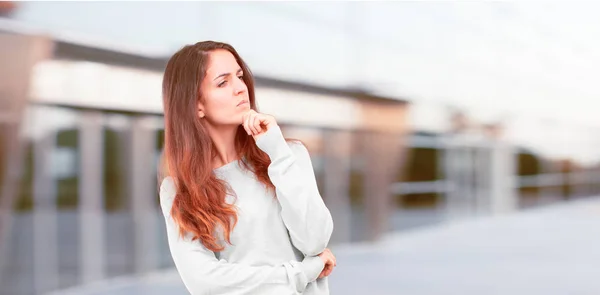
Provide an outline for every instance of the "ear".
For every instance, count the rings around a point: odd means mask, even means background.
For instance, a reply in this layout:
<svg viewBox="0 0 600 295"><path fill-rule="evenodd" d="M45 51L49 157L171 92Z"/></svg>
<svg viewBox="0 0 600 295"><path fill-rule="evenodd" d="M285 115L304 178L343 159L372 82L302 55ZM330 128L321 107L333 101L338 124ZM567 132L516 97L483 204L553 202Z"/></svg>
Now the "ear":
<svg viewBox="0 0 600 295"><path fill-rule="evenodd" d="M198 114L199 118L204 118L205 116L204 107L202 103L198 102Z"/></svg>

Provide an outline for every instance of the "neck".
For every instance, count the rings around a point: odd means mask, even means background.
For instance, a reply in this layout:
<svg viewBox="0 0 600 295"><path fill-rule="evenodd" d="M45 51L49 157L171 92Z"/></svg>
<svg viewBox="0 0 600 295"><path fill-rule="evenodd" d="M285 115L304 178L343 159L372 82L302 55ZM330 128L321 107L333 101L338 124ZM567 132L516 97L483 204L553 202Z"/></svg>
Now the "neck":
<svg viewBox="0 0 600 295"><path fill-rule="evenodd" d="M213 168L217 168L229 163L238 159L237 151L235 149L235 138L238 127L237 125L233 126L225 126L221 127L209 126L209 134L216 148L217 152L217 156L213 161Z"/></svg>

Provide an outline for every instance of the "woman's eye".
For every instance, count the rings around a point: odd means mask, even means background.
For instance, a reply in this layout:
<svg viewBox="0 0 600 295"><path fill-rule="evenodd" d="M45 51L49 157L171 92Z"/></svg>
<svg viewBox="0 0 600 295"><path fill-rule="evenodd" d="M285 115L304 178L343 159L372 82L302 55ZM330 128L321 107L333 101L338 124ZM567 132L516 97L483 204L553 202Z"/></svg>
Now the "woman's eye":
<svg viewBox="0 0 600 295"><path fill-rule="evenodd" d="M243 75L237 77L241 80L243 80Z"/></svg>
<svg viewBox="0 0 600 295"><path fill-rule="evenodd" d="M218 86L219 87L223 87L226 83L226 81L223 81L219 83Z"/></svg>

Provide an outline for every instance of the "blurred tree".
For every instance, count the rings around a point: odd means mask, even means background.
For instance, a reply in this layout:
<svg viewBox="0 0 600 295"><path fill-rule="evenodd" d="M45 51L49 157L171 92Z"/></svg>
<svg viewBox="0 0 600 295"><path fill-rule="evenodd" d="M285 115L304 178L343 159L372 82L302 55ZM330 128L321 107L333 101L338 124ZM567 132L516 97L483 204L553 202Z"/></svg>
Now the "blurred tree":
<svg viewBox="0 0 600 295"><path fill-rule="evenodd" d="M558 160L558 165L560 168L560 172L565 174L569 174L570 173L575 172L581 169L576 163L569 159ZM562 190L563 198L567 200L572 198L575 190L575 185L568 182L564 182L562 186Z"/></svg>
<svg viewBox="0 0 600 295"><path fill-rule="evenodd" d="M433 148L410 148L407 154L407 163L405 167L402 167L398 174L396 181L401 182L434 181L439 179L438 172L438 150ZM439 201L439 193L422 193L418 194L396 195L396 205L403 207L428 207L435 206Z"/></svg>
<svg viewBox="0 0 600 295"><path fill-rule="evenodd" d="M105 128L104 133L104 165L103 169L104 175L104 208L109 212L124 209L127 205L127 193L126 172L125 168L126 162L125 151L120 143L124 136L117 131L109 128Z"/></svg>
<svg viewBox="0 0 600 295"><path fill-rule="evenodd" d="M13 208L18 212L22 212L32 210L33 206L33 199L32 195L33 191L33 146L31 140L23 143L24 150L23 167L22 174L19 181L19 188L18 195Z"/></svg>
<svg viewBox="0 0 600 295"><path fill-rule="evenodd" d="M533 152L525 149L519 149L518 154L518 176L531 176L539 174L541 171L541 164L539 159L535 156ZM519 195L522 203L526 204L538 199L539 197L540 187L521 187L519 190Z"/></svg>

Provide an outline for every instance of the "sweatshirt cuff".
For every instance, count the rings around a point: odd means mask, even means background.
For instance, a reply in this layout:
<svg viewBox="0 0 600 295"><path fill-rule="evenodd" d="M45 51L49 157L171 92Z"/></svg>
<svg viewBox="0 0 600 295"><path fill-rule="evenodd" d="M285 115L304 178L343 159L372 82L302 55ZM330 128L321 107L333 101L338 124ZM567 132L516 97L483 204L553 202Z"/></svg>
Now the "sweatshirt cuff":
<svg viewBox="0 0 600 295"><path fill-rule="evenodd" d="M256 140L256 145L270 157L271 161L284 157L288 156L293 155L292 151L285 139L279 126L275 125L270 128Z"/></svg>
<svg viewBox="0 0 600 295"><path fill-rule="evenodd" d="M323 261L320 257L316 256L307 256L302 262L302 263L300 267L306 276L308 280L309 283L315 281L318 277L324 268L324 266L325 266Z"/></svg>

